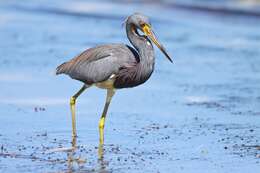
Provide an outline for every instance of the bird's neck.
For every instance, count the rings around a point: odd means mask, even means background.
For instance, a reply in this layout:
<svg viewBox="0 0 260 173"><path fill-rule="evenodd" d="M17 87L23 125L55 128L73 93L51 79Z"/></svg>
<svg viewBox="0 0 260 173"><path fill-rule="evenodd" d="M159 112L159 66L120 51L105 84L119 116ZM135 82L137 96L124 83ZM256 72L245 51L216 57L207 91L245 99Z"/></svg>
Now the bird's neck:
<svg viewBox="0 0 260 173"><path fill-rule="evenodd" d="M142 36L138 35L136 27L132 24L128 24L126 27L126 31L128 39L137 51L139 55L140 61L138 65L139 65L142 70L147 70L152 72L154 67L154 63L155 59L154 52L152 44L149 39L145 36Z"/></svg>

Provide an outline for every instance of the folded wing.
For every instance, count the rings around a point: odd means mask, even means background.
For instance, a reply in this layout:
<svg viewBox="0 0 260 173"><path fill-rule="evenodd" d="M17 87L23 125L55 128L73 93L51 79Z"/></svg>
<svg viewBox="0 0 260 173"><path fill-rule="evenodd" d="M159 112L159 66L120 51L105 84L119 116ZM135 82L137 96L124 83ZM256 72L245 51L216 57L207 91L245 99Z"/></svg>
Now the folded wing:
<svg viewBox="0 0 260 173"><path fill-rule="evenodd" d="M130 66L134 65L139 62L139 57L136 51L132 48L126 45L122 44L110 44L108 45L103 45L88 49L76 57L67 62L64 63L57 67L56 74L65 74L69 75L73 79L79 80L87 84L91 84L104 81L108 79L112 74L117 74L121 68Z"/></svg>

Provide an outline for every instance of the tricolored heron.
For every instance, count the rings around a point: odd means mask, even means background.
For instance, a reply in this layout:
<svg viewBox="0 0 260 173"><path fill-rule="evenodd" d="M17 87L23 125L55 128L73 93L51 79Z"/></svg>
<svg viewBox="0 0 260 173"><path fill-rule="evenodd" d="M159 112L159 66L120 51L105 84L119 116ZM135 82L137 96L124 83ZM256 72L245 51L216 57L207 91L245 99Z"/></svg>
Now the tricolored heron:
<svg viewBox="0 0 260 173"><path fill-rule="evenodd" d="M76 57L67 62L64 63L57 67L56 74L67 74L72 78L83 82L84 84L82 88L77 93L71 97L70 102L72 117L72 136L76 137L75 101L83 91L91 86L97 86L98 88L107 89L107 95L105 104L102 115L99 122L100 143L103 143L104 139L104 130L105 120L109 105L116 89L135 87L147 81L151 75L154 69L155 57L152 42L161 50L168 59L172 62L170 57L162 45L158 41L152 30L149 18L142 14L138 13L135 13L126 19L126 30L127 36L134 48L124 44L107 44L88 49ZM141 35L142 32L145 35Z"/></svg>

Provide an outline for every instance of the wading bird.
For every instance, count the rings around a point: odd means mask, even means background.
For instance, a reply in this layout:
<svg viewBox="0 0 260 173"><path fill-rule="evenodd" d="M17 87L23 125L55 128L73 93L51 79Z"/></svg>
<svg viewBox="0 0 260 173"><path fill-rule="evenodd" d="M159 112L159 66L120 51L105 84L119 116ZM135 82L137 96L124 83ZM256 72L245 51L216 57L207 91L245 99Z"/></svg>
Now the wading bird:
<svg viewBox="0 0 260 173"><path fill-rule="evenodd" d="M125 23L127 36L134 48L124 44L107 44L88 49L76 57L67 62L64 63L57 67L56 74L67 74L72 78L83 82L84 84L82 88L77 93L70 98L70 103L72 118L72 136L76 137L75 103L79 95L86 89L92 86L97 86L98 88L107 89L107 95L105 104L102 115L99 122L100 143L103 144L104 138L104 130L105 120L109 105L116 89L135 87L147 81L151 75L154 69L155 57L152 42L161 50L168 59L173 62L162 45L158 41L151 28L151 24L148 17L139 13L134 13L126 19Z"/></svg>

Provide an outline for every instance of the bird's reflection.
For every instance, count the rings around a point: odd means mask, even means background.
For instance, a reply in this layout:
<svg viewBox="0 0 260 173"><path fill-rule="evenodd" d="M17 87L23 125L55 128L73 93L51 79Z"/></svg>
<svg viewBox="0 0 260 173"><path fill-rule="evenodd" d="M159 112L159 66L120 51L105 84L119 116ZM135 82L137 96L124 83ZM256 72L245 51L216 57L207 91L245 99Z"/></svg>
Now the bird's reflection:
<svg viewBox="0 0 260 173"><path fill-rule="evenodd" d="M77 159L74 158L77 147L76 146L77 142L76 144L77 140L75 136L73 136L72 139L71 143L72 145L71 150L67 153L68 157L68 170L72 171L73 169L73 163L76 162L77 164Z"/></svg>
<svg viewBox="0 0 260 173"><path fill-rule="evenodd" d="M72 143L71 151L70 149L67 153L68 159L67 158L68 166L68 170L69 172L73 172L77 170L75 167L80 168L84 167L84 164L87 163L86 159L82 158L78 156L77 155L78 148L77 143L77 139L76 137L72 137L72 140L71 145ZM108 164L109 163L104 160L104 145L103 143L99 143L98 150L98 167L96 171L101 173L101 172L103 173L110 172L106 170L106 168Z"/></svg>
<svg viewBox="0 0 260 173"><path fill-rule="evenodd" d="M107 165L105 161L104 160L104 145L101 143L99 143L98 152L98 156L99 168L99 172L106 172L106 167Z"/></svg>
<svg viewBox="0 0 260 173"><path fill-rule="evenodd" d="M68 159L67 158L68 164L68 170L71 172L73 172L74 168L74 165L77 165L78 168L83 167L86 162L86 159L79 157L81 156L76 156L78 147L77 146L77 139L76 137L72 137L71 145L72 143L71 151L70 149L67 153Z"/></svg>

